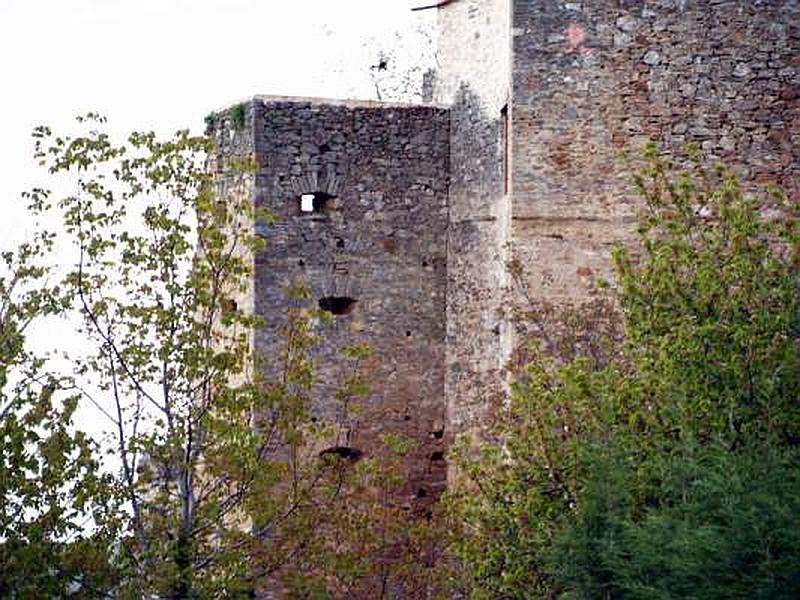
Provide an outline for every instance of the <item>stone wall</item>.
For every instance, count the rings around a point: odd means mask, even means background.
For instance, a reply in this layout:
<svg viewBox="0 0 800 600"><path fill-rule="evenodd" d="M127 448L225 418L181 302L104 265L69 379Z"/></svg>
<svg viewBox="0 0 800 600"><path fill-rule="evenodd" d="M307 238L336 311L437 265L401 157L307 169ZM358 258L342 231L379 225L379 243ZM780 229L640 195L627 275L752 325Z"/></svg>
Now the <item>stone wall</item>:
<svg viewBox="0 0 800 600"><path fill-rule="evenodd" d="M330 325L320 327L320 344L314 354L319 382L315 389L317 416L342 422L341 408L334 400L335 390L352 368L341 352L352 344L367 344L374 354L363 367L374 391L356 416L350 415L336 444L371 455L379 446L379 435L391 432L409 437L418 443L408 463L408 482L402 493L410 508L419 513L440 494L446 479L443 432L445 415L444 392L447 196L449 161L449 118L445 108L259 97L253 101L255 149L259 167L256 177L256 205L269 209L278 219L275 225L261 229L269 248L255 257L255 311L264 317L266 327L255 339L256 350L273 357L281 344L278 332L284 321L288 301L284 291L290 284L301 283L311 289L311 304L334 311ZM309 213L301 211L301 195L316 194L321 204Z"/></svg>
<svg viewBox="0 0 800 600"><path fill-rule="evenodd" d="M252 133L253 107L241 104L214 114L208 119L206 134L213 137L216 151L209 156L208 169L214 174L215 190L217 200L225 202L229 219L229 230L236 230L235 235L229 236L229 240L235 238L249 238L253 233L252 209L255 192L255 174L249 170L241 168L241 163L252 158L255 153L255 141ZM233 289L221 290L224 299L223 304L231 302L247 314L252 314L254 310L254 292L252 276L245 284L244 289ZM237 249L239 257L246 261L252 272L254 265L254 257L248 248L241 247ZM231 385L238 385L249 379L250 373L246 371L229 381ZM228 336L235 333L223 327L221 318L224 308L217 317L217 324ZM249 343L252 350L254 342L253 337L249 336Z"/></svg>
<svg viewBox="0 0 800 600"><path fill-rule="evenodd" d="M756 2L737 0L698 0L537 2L514 0L513 47L513 235L515 255L524 272L525 301L560 306L587 304L595 295L594 278L610 276L609 250L614 243L631 241L636 200L618 155L624 148L639 148L650 139L672 152L693 141L712 159L719 158L736 165L750 184L776 182L797 198L800 187L800 145L792 142L800 133L800 52L800 4L795 0Z"/></svg>
<svg viewBox="0 0 800 600"><path fill-rule="evenodd" d="M509 103L510 79L510 0L463 0L448 4L438 11L439 47L435 89L436 100L451 105L450 204L448 235L447 345L446 392L450 433L458 433L478 427L484 422L487 407L504 393L505 364L510 346L510 329L506 326L505 302L507 247L509 228L509 198L504 180L504 131L503 107Z"/></svg>
<svg viewBox="0 0 800 600"><path fill-rule="evenodd" d="M257 349L273 356L287 301L283 291L293 281L309 285L314 302L348 301L347 310L326 327L316 358L320 373L318 415L337 419L333 391L344 374L343 347L363 342L375 349L368 376L376 385L346 444L369 453L385 430L402 433L420 442L409 463L408 503L423 511L445 484L445 447L454 434L484 427L492 402L503 397L512 347L522 347L530 330L513 320L515 307L545 316L573 307L611 319L598 304L597 277L611 278L610 251L615 243L632 243L637 200L618 154L653 140L672 153L687 142L695 142L710 156L737 165L749 186L776 182L797 199L800 192L800 78L800 3L796 0L685 0L548 2L528 0L458 0L439 7L439 70L428 80L436 100L451 108L260 97L245 103L244 122L238 130L227 119L217 134L223 153L255 153L260 167L251 185L255 202L279 216L277 226L262 229L270 248L255 258L254 309L266 319L266 329L254 340ZM319 194L325 204L310 214L301 211L300 196L308 193Z"/></svg>

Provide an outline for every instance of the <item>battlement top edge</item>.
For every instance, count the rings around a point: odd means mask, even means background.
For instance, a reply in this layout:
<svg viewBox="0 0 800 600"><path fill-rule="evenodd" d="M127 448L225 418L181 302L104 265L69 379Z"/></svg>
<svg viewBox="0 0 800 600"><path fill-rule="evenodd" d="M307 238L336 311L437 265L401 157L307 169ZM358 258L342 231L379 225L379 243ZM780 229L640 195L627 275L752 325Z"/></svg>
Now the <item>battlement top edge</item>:
<svg viewBox="0 0 800 600"><path fill-rule="evenodd" d="M255 95L250 97L228 103L213 112L218 113L225 112L238 105L256 102L264 103L309 104L321 106L341 106L351 108L394 109L403 109L426 108L441 110L447 110L451 107L445 104L420 102L420 103L391 102L372 100L314 97L271 95Z"/></svg>

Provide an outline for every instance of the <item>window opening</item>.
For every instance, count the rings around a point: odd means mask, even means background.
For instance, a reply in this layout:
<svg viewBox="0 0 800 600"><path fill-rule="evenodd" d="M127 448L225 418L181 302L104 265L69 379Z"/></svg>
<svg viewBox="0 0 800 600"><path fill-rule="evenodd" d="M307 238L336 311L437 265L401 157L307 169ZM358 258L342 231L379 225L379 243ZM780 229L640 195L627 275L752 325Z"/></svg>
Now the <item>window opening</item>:
<svg viewBox="0 0 800 600"><path fill-rule="evenodd" d="M320 299L318 303L320 309L331 313L335 315L343 315L350 314L355 307L357 300L353 298L344 296L328 296Z"/></svg>
<svg viewBox="0 0 800 600"><path fill-rule="evenodd" d="M300 195L300 211L305 214L318 213L324 211L329 200L335 197L325 192L314 192L312 193L304 193Z"/></svg>
<svg viewBox="0 0 800 600"><path fill-rule="evenodd" d="M303 194L301 197L301 212L314 212L314 198L315 198L314 194Z"/></svg>

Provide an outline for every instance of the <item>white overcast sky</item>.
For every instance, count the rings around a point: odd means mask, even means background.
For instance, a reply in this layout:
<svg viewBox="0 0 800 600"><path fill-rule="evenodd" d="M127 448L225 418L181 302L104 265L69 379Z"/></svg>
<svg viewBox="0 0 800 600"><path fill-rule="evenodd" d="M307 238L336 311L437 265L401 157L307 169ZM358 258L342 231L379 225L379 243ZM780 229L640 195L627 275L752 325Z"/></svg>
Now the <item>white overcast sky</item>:
<svg viewBox="0 0 800 600"><path fill-rule="evenodd" d="M0 0L0 203L0 248L31 233L18 194L42 179L31 159L30 131L37 124L47 124L63 130L75 115L97 110L108 117L112 132L125 133L134 129L153 129L166 133L186 127L201 131L204 116L213 110L256 94L271 94L370 98L374 94L367 65L376 52L372 41L390 45L398 32L411 32L434 11L411 13L410 6L424 2L411 0Z"/></svg>

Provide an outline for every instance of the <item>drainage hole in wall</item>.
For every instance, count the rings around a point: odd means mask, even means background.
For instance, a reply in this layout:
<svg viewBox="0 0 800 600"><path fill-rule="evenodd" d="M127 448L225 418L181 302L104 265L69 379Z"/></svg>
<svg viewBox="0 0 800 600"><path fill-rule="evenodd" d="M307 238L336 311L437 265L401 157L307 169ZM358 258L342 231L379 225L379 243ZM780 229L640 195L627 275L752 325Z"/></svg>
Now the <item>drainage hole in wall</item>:
<svg viewBox="0 0 800 600"><path fill-rule="evenodd" d="M405 333L406 337L410 337L411 336L411 332L412 331L408 330L407 329Z"/></svg>
<svg viewBox="0 0 800 600"><path fill-rule="evenodd" d="M346 446L333 446L335 447L328 448L320 452L319 456L322 458L327 457L338 457L339 459L346 460L350 462L356 462L363 456L363 452L359 449Z"/></svg>
<svg viewBox="0 0 800 600"><path fill-rule="evenodd" d="M229 315L237 311L238 305L236 301L232 299L228 298L224 298L221 302L221 310L223 315Z"/></svg>
<svg viewBox="0 0 800 600"><path fill-rule="evenodd" d="M298 261L298 265L301 267L304 267L305 265L305 261L303 259L299 259Z"/></svg>
<svg viewBox="0 0 800 600"><path fill-rule="evenodd" d="M320 309L331 313L335 315L346 315L351 313L355 307L357 300L350 297L342 296L328 296L320 299L318 303Z"/></svg>
<svg viewBox="0 0 800 600"><path fill-rule="evenodd" d="M427 497L427 490L423 488L419 488L416 492L416 498L422 498Z"/></svg>
<svg viewBox="0 0 800 600"><path fill-rule="evenodd" d="M434 451L430 456L430 460L433 461L444 461L444 451Z"/></svg>
<svg viewBox="0 0 800 600"><path fill-rule="evenodd" d="M345 243L344 239L340 237L335 237L336 243L336 247L339 249L344 249L345 247Z"/></svg>
<svg viewBox="0 0 800 600"><path fill-rule="evenodd" d="M436 439L442 439L442 438L444 434L444 430L442 429L438 429L433 431L432 430L431 435Z"/></svg>

